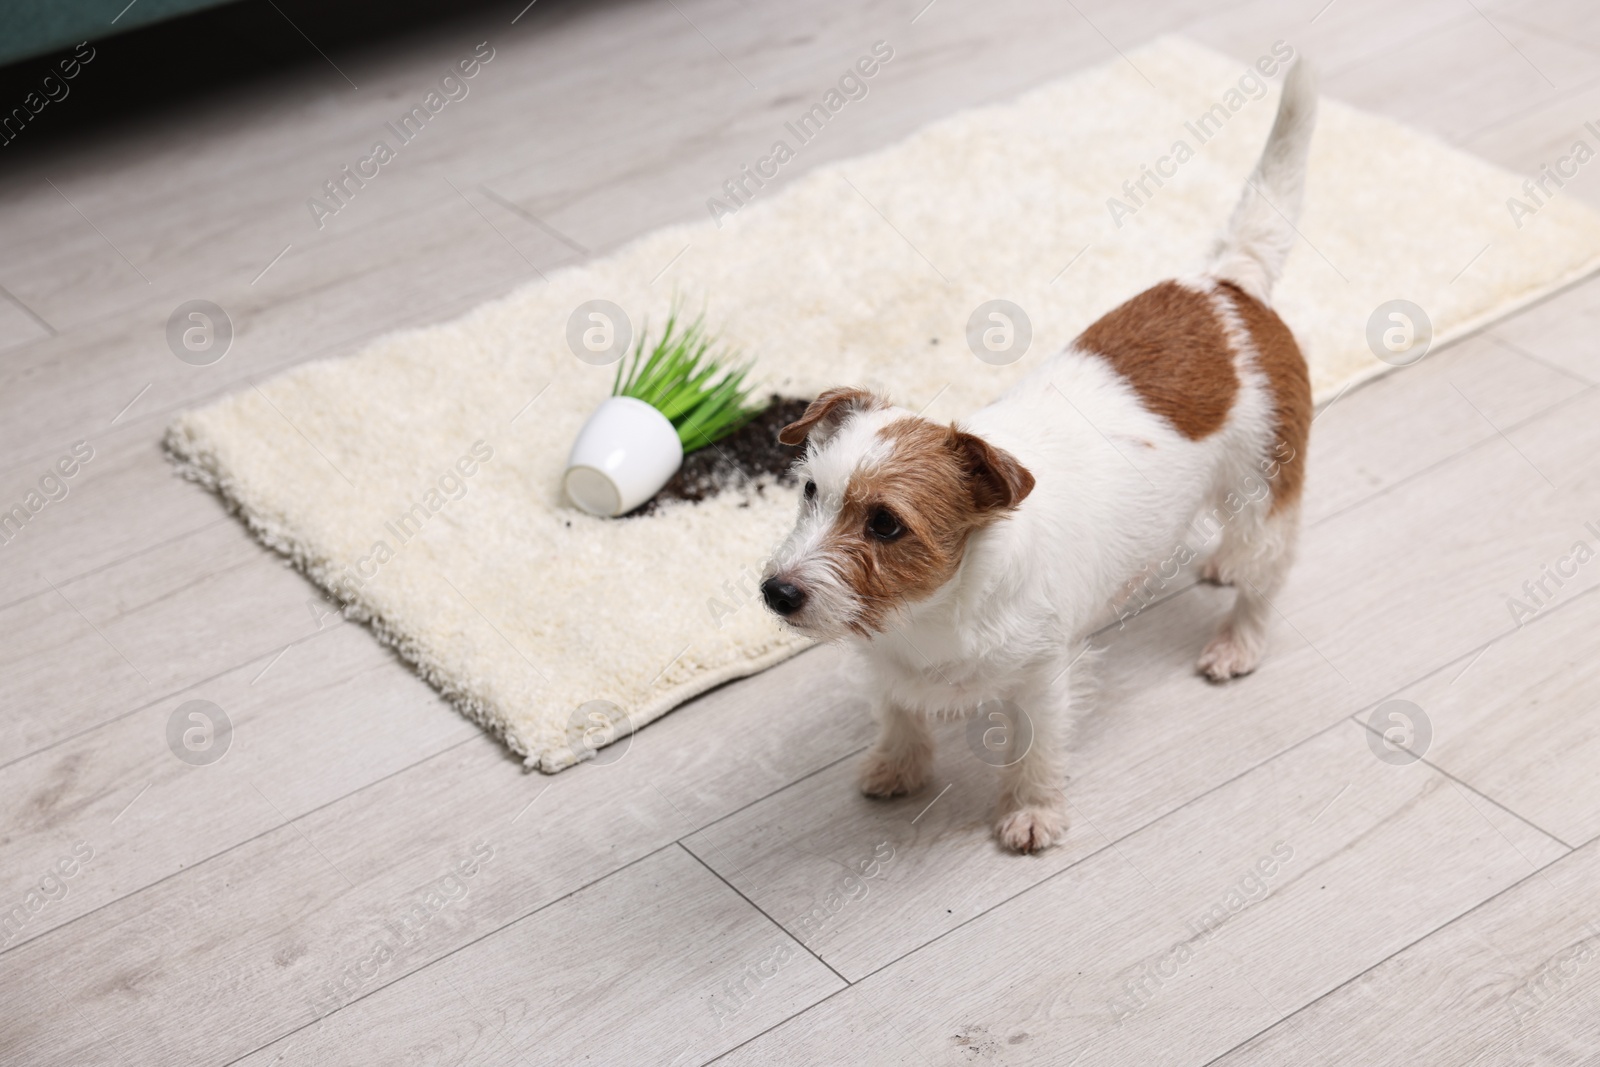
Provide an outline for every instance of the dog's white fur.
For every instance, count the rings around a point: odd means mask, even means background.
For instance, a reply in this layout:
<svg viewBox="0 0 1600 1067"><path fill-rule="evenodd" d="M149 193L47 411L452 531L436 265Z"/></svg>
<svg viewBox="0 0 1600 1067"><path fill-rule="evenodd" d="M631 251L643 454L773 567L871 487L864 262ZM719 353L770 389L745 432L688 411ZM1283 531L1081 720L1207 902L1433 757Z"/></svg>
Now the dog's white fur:
<svg viewBox="0 0 1600 1067"><path fill-rule="evenodd" d="M1035 488L1007 517L972 532L956 574L929 597L899 606L885 630L865 636L851 631L862 604L829 548L829 536L852 476L880 464L894 444L878 431L915 414L892 406L848 411L827 433L813 432L799 472L818 489L766 573L805 590L806 602L788 621L804 634L855 644L867 662L881 732L862 769L861 786L870 795L892 795L921 787L933 753L927 719L969 713L982 701L1003 698L1024 709L1032 726L1031 746L1005 769L997 833L1008 847L1028 852L1057 842L1067 827L1062 750L1069 709L1070 666L1108 606L1147 563L1170 556L1194 517L1259 476L1259 458L1273 447L1272 401L1245 328L1215 281L1225 278L1267 304L1294 237L1316 100L1313 78L1303 62L1288 74L1272 135L1203 276L1180 283L1210 297L1230 340L1240 387L1222 429L1194 441L1145 406L1137 392L1107 361L1069 346L960 426L1013 456L1037 478ZM1254 500L1225 525L1207 574L1238 587L1236 605L1200 658L1199 668L1218 680L1250 671L1262 658L1271 598L1288 570L1296 538L1298 507L1269 511L1269 498Z"/></svg>

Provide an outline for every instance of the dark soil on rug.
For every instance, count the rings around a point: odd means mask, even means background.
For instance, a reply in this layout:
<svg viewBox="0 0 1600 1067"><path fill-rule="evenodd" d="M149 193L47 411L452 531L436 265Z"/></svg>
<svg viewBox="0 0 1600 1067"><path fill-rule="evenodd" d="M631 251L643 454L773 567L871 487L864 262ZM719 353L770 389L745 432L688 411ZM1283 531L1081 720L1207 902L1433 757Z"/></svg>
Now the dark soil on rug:
<svg viewBox="0 0 1600 1067"><path fill-rule="evenodd" d="M753 489L759 493L767 482L794 485L790 469L803 452L803 448L781 444L776 437L783 427L799 419L810 401L773 395L762 413L736 432L713 444L688 453L677 473L653 498L623 517L628 518L649 516L664 505L679 502L697 503L725 491Z"/></svg>

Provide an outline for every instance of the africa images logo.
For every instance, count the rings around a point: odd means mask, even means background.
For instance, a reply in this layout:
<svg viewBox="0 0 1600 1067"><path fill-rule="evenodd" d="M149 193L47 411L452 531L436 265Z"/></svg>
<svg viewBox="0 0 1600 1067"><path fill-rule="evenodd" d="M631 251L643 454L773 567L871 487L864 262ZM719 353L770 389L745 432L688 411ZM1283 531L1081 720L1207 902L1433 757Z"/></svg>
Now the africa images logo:
<svg viewBox="0 0 1600 1067"><path fill-rule="evenodd" d="M395 558L407 543L421 534L428 521L452 502L461 500L468 492L470 479L495 455L493 447L480 438L415 501L382 525L388 537L375 540L368 552L332 579L331 588L333 594L346 604L357 602L361 588L375 577L383 566Z"/></svg>
<svg viewBox="0 0 1600 1067"><path fill-rule="evenodd" d="M21 104L12 108L8 114L0 114L0 145L8 145L19 136L26 126L50 104L63 102L72 91L68 84L96 55L96 50L85 41L77 45L72 56L60 59L56 64L59 74L55 71L42 77L39 90L29 91L23 98Z"/></svg>
<svg viewBox="0 0 1600 1067"><path fill-rule="evenodd" d="M1264 79L1274 75L1280 65L1287 65L1295 56L1294 48L1281 39L1272 43L1269 55L1263 55L1223 94L1221 99L1193 120L1184 122L1184 129L1201 147L1217 136L1229 120L1250 102L1263 99L1269 90ZM1156 159L1153 165L1141 164L1139 176L1123 182L1122 191L1126 199L1111 197L1106 201L1109 215L1116 228L1121 229L1126 217L1137 214L1155 195L1150 183L1159 188L1177 176L1179 167L1195 157L1196 151L1184 138L1177 138L1168 153Z"/></svg>
<svg viewBox="0 0 1600 1067"><path fill-rule="evenodd" d="M470 883L496 855L496 849L488 841L481 841L473 847L473 851L415 893L402 908L388 917L371 941L369 950L339 970L335 976L324 981L320 989L307 1000L318 1019L357 997L365 985L375 980L392 960L402 956L427 936L431 923L447 906L458 903L464 906L473 887Z"/></svg>
<svg viewBox="0 0 1600 1067"><path fill-rule="evenodd" d="M756 161L754 169L748 164L742 165L739 174L723 183L724 199L713 197L707 199L708 213L720 229L723 216L736 214L769 181L777 178L780 168L796 157L797 149L816 139L830 120L842 111L848 102L865 99L869 92L868 81L895 57L894 49L884 39L873 43L870 55L860 57L824 94L820 102L814 104L794 121L783 124L796 143L794 148L784 139L775 140L769 153Z"/></svg>
<svg viewBox="0 0 1600 1067"><path fill-rule="evenodd" d="M70 855L62 857L25 891L20 901L4 911L0 911L0 948L8 947L13 941L21 937L23 930L37 914L52 904L66 898L70 891L69 880L80 874L95 855L94 847L85 841L79 841L72 848Z"/></svg>
<svg viewBox="0 0 1600 1067"><path fill-rule="evenodd" d="M459 61L441 78L437 88L428 90L419 104L414 105L396 120L383 124L387 133L392 135L395 143L392 148L386 136L375 141L369 154L358 160L354 170L347 164L333 177L323 183L322 190L325 200L315 196L307 199L307 207L318 229L325 228L327 218L341 212L369 182L378 176L382 168L397 158L399 151L417 137L432 118L442 112L449 103L464 100L471 90L467 82L495 57L495 51L485 40L476 47L472 57Z"/></svg>
<svg viewBox="0 0 1600 1067"><path fill-rule="evenodd" d="M49 505L64 500L70 493L70 481L95 455L94 448L87 441L81 440L72 446L70 455L62 455L38 480L37 488L30 488L20 501L7 507L0 502L0 545L9 544L20 535L31 520Z"/></svg>

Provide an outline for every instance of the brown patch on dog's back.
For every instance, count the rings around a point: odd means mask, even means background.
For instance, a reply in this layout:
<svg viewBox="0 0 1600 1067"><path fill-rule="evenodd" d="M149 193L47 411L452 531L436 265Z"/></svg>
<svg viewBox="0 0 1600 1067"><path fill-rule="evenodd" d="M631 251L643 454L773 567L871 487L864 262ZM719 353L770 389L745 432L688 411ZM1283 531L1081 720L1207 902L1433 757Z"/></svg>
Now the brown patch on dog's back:
<svg viewBox="0 0 1600 1067"><path fill-rule="evenodd" d="M1184 436L1197 441L1217 431L1225 421L1240 387L1230 345L1209 295L1167 280L1130 299L1091 325L1074 343L1083 350L1103 357L1135 389L1148 409L1170 422Z"/></svg>
<svg viewBox="0 0 1600 1067"><path fill-rule="evenodd" d="M1273 499L1269 513L1274 514L1299 499L1304 479L1305 454L1313 407L1307 364L1291 332L1276 313L1230 281L1223 280L1218 283L1245 325L1256 353L1259 368L1266 377L1274 411L1274 437L1270 459L1278 465L1277 474L1271 480Z"/></svg>
<svg viewBox="0 0 1600 1067"><path fill-rule="evenodd" d="M928 597L956 574L970 533L999 519L1022 502L1034 487L1034 476L1008 453L971 434L915 416L893 421L878 432L892 447L884 461L852 473L831 536L846 570L846 581L858 595L864 611L851 627L861 634L881 630L894 607ZM870 534L868 526L879 509L888 509L905 530L893 541L881 541Z"/></svg>

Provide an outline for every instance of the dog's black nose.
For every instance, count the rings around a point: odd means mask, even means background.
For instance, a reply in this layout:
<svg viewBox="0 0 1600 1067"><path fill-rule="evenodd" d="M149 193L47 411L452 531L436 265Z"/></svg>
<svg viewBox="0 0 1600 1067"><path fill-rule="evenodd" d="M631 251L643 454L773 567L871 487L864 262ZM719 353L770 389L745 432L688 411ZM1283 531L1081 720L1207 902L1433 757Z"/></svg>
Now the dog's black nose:
<svg viewBox="0 0 1600 1067"><path fill-rule="evenodd" d="M762 583L761 589L764 600L771 610L782 616L792 615L804 605L805 594L792 583L770 578Z"/></svg>

